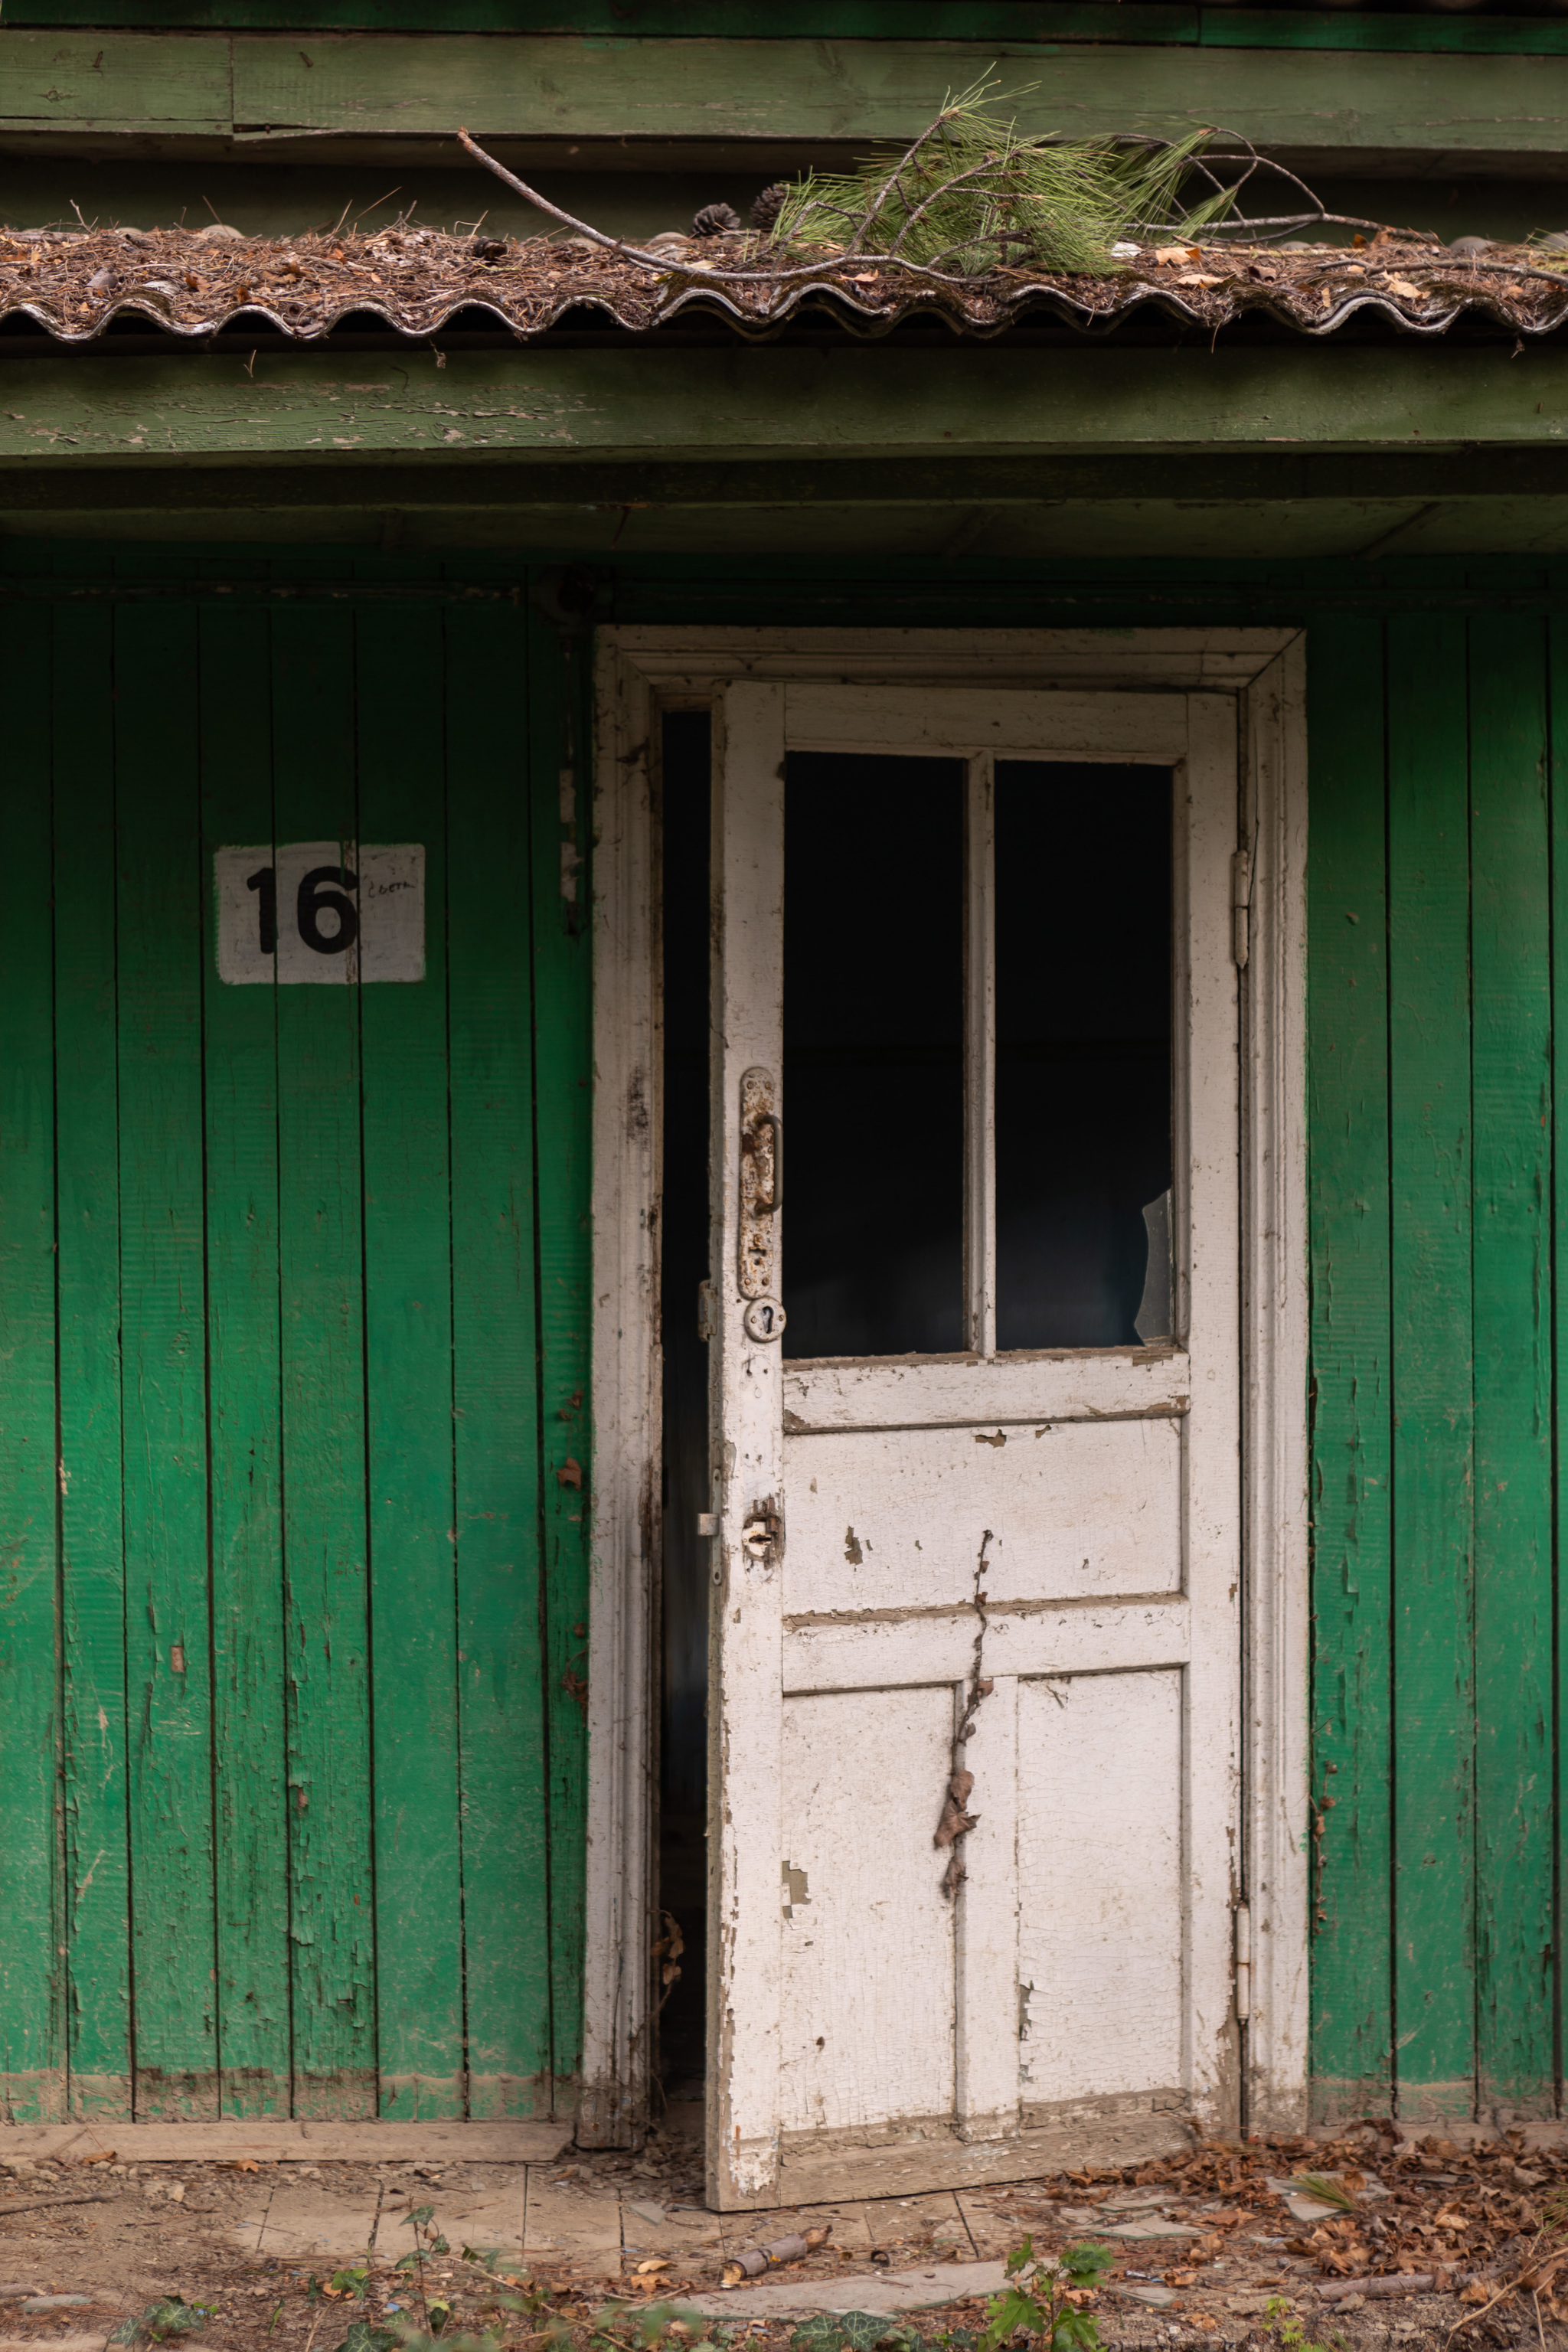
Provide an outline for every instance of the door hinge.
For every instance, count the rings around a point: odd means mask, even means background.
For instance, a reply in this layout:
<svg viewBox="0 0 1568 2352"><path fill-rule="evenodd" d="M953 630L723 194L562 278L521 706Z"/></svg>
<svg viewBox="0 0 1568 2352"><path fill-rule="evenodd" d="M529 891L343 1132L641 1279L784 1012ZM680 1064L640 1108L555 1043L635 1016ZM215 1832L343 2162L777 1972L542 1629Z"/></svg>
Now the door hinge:
<svg viewBox="0 0 1568 2352"><path fill-rule="evenodd" d="M1233 959L1238 969L1245 969L1248 963L1249 947L1251 875L1250 853L1245 849L1238 849L1233 856L1231 863L1233 932Z"/></svg>
<svg viewBox="0 0 1568 2352"><path fill-rule="evenodd" d="M1234 1914L1235 1998L1237 2021L1249 2021L1251 2011L1251 1928L1249 1906L1237 1905Z"/></svg>

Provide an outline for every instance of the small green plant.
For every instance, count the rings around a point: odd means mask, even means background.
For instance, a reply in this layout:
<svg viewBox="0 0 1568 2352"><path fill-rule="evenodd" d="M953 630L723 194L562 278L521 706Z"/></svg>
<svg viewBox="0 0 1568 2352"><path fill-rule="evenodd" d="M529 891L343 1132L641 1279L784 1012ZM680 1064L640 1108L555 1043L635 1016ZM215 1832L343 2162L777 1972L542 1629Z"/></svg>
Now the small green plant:
<svg viewBox="0 0 1568 2352"><path fill-rule="evenodd" d="M144 2338L156 2343L164 2343L199 2329L213 2314L214 2306L186 2304L184 2298L176 2294L159 2299L145 2309L139 2318L126 2318L112 2333L109 2340L111 2344L134 2345Z"/></svg>
<svg viewBox="0 0 1568 2352"><path fill-rule="evenodd" d="M935 120L907 150L867 161L849 175L810 172L786 193L772 233L778 244L845 247L866 257L879 255L963 278L1011 263L1089 273L1115 269L1114 244L1131 234L1162 233L1187 239L1230 210L1234 192L1208 178L1209 192L1193 207L1181 199L1211 132L1200 131L1174 142L1126 136L1079 140L1025 136L997 115L994 88L983 81L946 101Z"/></svg>
<svg viewBox="0 0 1568 2352"><path fill-rule="evenodd" d="M1281 2296L1272 2296L1265 2307L1265 2316L1269 2332L1280 2352L1348 2352L1345 2339L1340 2335L1333 2336L1327 2346L1310 2340L1289 2303Z"/></svg>
<svg viewBox="0 0 1568 2352"><path fill-rule="evenodd" d="M1116 2259L1112 2247L1086 2241L1068 2245L1059 2256L1036 2257L1030 2237L1006 2257L1006 2273L1011 2284L987 2303L987 2324L979 2338L975 2352L994 2352L1021 2330L1037 2339L1044 2352L1102 2352L1102 2340L1093 2315L1079 2307L1078 2296L1097 2287Z"/></svg>
<svg viewBox="0 0 1568 2352"><path fill-rule="evenodd" d="M790 2352L874 2352L878 2346L899 2347L897 2352L915 2352L921 2342L918 2333L900 2326L886 2315L850 2312L837 2315L819 2314L805 2321L792 2336Z"/></svg>

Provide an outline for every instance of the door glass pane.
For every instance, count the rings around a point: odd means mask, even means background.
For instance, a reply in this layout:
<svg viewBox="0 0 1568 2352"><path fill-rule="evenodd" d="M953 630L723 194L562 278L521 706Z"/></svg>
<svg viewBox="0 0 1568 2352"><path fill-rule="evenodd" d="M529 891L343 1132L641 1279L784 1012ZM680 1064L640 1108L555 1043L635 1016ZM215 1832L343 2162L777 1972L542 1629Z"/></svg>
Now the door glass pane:
<svg viewBox="0 0 1568 2352"><path fill-rule="evenodd" d="M1001 1349L1126 1345L1170 1328L1159 1294L1168 1283L1168 1261L1160 1263L1163 1202L1171 1183L1172 793L1168 770L999 761L995 767L997 1338ZM1153 1303L1142 1315L1154 1231Z"/></svg>
<svg viewBox="0 0 1568 2352"><path fill-rule="evenodd" d="M784 1113L785 1141L784 1250L784 1354L796 1358L952 1351L962 1348L963 766L956 761L886 756L791 753L786 768Z"/></svg>

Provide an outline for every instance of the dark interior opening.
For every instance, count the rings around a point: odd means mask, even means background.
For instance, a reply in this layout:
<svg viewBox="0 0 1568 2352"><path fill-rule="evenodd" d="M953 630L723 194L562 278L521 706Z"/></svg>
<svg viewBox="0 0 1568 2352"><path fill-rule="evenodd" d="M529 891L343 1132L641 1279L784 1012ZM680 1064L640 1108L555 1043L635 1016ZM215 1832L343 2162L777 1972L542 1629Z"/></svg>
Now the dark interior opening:
<svg viewBox="0 0 1568 2352"><path fill-rule="evenodd" d="M710 714L704 710L668 712L662 721L662 919L665 1038L662 1131L663 1202L660 1314L663 1349L662 1573L659 1899L685 1943L659 2021L658 2068L667 2101L701 2097L705 2061L708 1546L697 1534L697 1514L709 1509L707 1349L698 1332L698 1288L709 1273Z"/></svg>

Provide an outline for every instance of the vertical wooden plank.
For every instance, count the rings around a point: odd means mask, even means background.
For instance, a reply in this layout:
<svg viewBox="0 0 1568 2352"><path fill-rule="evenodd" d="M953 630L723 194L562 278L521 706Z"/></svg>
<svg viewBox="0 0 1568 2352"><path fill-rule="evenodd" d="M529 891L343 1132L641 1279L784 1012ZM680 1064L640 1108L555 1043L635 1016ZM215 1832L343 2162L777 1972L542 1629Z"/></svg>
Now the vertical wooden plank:
<svg viewBox="0 0 1568 2352"><path fill-rule="evenodd" d="M517 702L529 688L524 623L506 607L449 608L446 617L455 1463L467 2017L471 2115L528 2114L536 2105L550 2052L545 1712L542 1690L538 1355L527 778L517 727Z"/></svg>
<svg viewBox="0 0 1568 2352"><path fill-rule="evenodd" d="M1544 624L1501 614L1470 621L1470 827L1472 874L1474 1183L1476 1860L1477 2066L1481 2113L1500 2100L1519 2115L1554 2112L1553 1927L1553 1622L1551 1265L1552 1024Z"/></svg>
<svg viewBox="0 0 1568 2352"><path fill-rule="evenodd" d="M138 2117L216 2115L216 2028L206 1457L202 1071L202 911L196 727L196 615L191 604L121 605L115 614L119 1022L125 1548L136 2108Z"/></svg>
<svg viewBox="0 0 1568 2352"><path fill-rule="evenodd" d="M269 845L273 838L269 622L265 613L209 606L201 613L201 779L211 1454L218 2053L221 2113L233 2116L289 2112L290 2090L287 1760L285 1744L279 1362L278 1128L276 989L223 983L217 971L212 858L219 846Z"/></svg>
<svg viewBox="0 0 1568 2352"><path fill-rule="evenodd" d="M1389 1768L1391 1511L1387 1013L1383 639L1377 624L1327 618L1313 625L1308 643L1311 828L1309 877L1309 1059L1310 1158L1313 1602L1316 1629L1313 1688L1314 1841L1312 2018L1313 2105L1324 2118L1387 2103L1391 2039Z"/></svg>
<svg viewBox="0 0 1568 2352"><path fill-rule="evenodd" d="M48 673L51 626L46 609L26 606L10 612L0 652L0 688L8 718L0 775L0 2118L55 2121L65 2113L66 2057L60 2028L61 1855L58 1817L58 1662L57 1637L55 1189L49 711L37 682Z"/></svg>
<svg viewBox="0 0 1568 2352"><path fill-rule="evenodd" d="M335 982L279 986L278 998L282 1435L294 2106L300 2116L374 2115L374 2008L369 1713L359 1009L359 989ZM320 606L274 614L273 798L278 843L357 839L352 615ZM280 893L279 931L291 916Z"/></svg>
<svg viewBox="0 0 1568 2352"><path fill-rule="evenodd" d="M65 1767L71 2113L128 2118L132 2112L124 1535L121 1501L121 1436L112 618L107 608L58 611L53 631L57 1145L58 1159L59 1504L64 1656Z"/></svg>
<svg viewBox="0 0 1568 2352"><path fill-rule="evenodd" d="M380 2109L386 2116L457 2116L463 2112L461 1824L458 1783L451 1298L451 1219L447 1086L442 621L439 609L381 607L359 614L357 658L361 837L370 842L424 844L426 854L426 977L421 982L366 984L362 1002L368 1429Z"/></svg>
<svg viewBox="0 0 1568 2352"><path fill-rule="evenodd" d="M1558 1373L1554 1392L1555 1529L1557 1560L1555 1729L1557 1741L1557 1851L1555 1861L1561 1903L1565 1826L1568 1822L1568 1744L1563 1734L1568 1720L1568 1578L1562 1570L1568 1558L1568 1479L1563 1474L1568 1456L1568 1383L1562 1376L1563 1351L1568 1345L1568 1084L1561 1071L1554 1071L1552 1115L1553 1347ZM1551 835L1552 1019L1554 1049L1568 1042L1568 620L1554 617L1548 625L1548 678L1551 745L1550 832ZM1568 1972L1560 1955L1556 1970L1557 2046L1560 2053L1568 2045Z"/></svg>
<svg viewBox="0 0 1568 2352"><path fill-rule="evenodd" d="M1468 2112L1474 2064L1473 1837L1471 1151L1467 703L1463 622L1447 616L1412 616L1389 622L1389 991L1395 1511L1394 1590L1395 1940L1394 2024L1401 2115Z"/></svg>
<svg viewBox="0 0 1568 2352"><path fill-rule="evenodd" d="M592 677L588 639L574 632L558 633L535 616L529 650L535 1148L537 1174L543 1680L549 1759L550 1988L552 2073L557 2083L573 2083L581 2066L586 1854L588 1558L590 1430L592 1110L591 876L588 863Z"/></svg>

